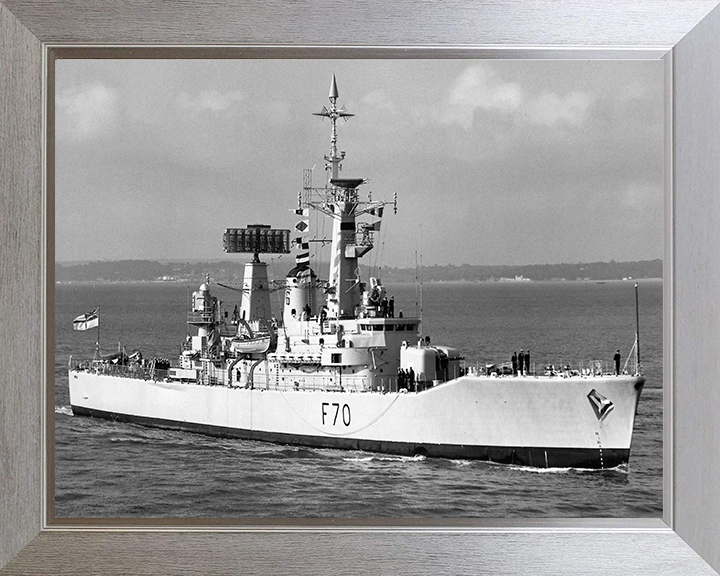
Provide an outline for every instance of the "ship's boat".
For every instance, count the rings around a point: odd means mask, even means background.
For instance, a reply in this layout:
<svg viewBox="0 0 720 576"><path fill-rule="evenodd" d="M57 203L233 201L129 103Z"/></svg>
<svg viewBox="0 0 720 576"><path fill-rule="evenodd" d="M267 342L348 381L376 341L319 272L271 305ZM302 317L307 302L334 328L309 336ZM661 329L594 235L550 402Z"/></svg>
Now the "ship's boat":
<svg viewBox="0 0 720 576"><path fill-rule="evenodd" d="M238 332L230 341L230 351L235 354L264 354L274 347L277 341L275 332L261 319L253 321L252 324L242 319L238 319Z"/></svg>
<svg viewBox="0 0 720 576"><path fill-rule="evenodd" d="M256 337L251 339L244 339L234 338L231 342L231 351L237 354L253 354L264 353L268 351L271 345L271 337L269 336Z"/></svg>
<svg viewBox="0 0 720 576"><path fill-rule="evenodd" d="M289 231L256 224L224 231L224 248L226 252L254 254L245 267L240 306L228 311L212 293L209 277L192 296L186 323L198 331L183 343L179 361L173 365L156 359L149 362L134 352L122 362L72 362L69 371L70 400L74 414L217 435L299 445L480 460L540 467L610 468L628 463L637 406L644 383L636 347L636 364L609 372L593 362L577 367L537 366L520 357L512 364L487 364L480 368L469 366L456 348L433 343L420 332L420 318L395 315L394 304L380 278L361 279L358 261L372 249L386 207L397 211L397 200L379 201L361 193L365 178L340 178L339 171L346 154L337 149L337 121L353 115L337 106L338 89L333 75L328 106L316 115L331 119L331 148L326 158L327 181L315 188L311 171L306 169L296 211L299 220L292 241ZM329 279L322 282L309 264L309 213L312 209L332 222ZM259 254L288 252L296 250L295 264L284 279L282 318L272 317L267 266Z"/></svg>

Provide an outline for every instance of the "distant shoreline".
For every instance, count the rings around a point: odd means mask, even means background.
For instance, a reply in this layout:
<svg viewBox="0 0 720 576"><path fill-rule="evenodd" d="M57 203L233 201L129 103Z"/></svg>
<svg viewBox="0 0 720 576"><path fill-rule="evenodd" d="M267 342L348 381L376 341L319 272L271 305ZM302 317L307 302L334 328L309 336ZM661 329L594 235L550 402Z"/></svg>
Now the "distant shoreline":
<svg viewBox="0 0 720 576"><path fill-rule="evenodd" d="M607 282L647 279L661 279L663 275L663 262L659 259L654 260L626 262L606 262L518 265L443 265L425 266L419 269L383 267L379 269L360 266L361 278L379 277L387 284L411 283L482 282L501 282L514 283L560 281ZM226 260L220 261L165 263L147 260L123 260L119 261L99 261L76 264L55 264L55 279L58 284L63 283L87 282L94 283L138 282L153 283L200 283L209 275L212 280L233 284L242 284L244 279L244 266L239 262ZM276 281L284 280L284 266L279 268L273 265L268 271L276 275ZM327 269L327 264L312 262L311 266L323 277Z"/></svg>

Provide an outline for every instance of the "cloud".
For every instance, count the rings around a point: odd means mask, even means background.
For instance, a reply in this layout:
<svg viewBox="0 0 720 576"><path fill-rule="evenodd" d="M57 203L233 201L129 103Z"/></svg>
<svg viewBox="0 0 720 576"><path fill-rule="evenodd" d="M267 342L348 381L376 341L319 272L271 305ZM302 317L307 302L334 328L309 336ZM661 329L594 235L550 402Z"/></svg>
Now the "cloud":
<svg viewBox="0 0 720 576"><path fill-rule="evenodd" d="M450 103L454 105L462 105L474 107L479 107L490 110L514 111L523 103L523 96L522 89L518 83L501 81L493 71L483 66L468 67L456 82L450 97Z"/></svg>
<svg viewBox="0 0 720 576"><path fill-rule="evenodd" d="M587 112L594 100L593 96L587 92L575 91L562 95L547 90L537 95L528 94L518 82L504 81L494 70L483 64L466 67L452 87L446 103L437 115L443 123L456 123L467 129L472 127L476 110L498 113L503 116L510 117L515 124L534 124L548 127L558 125L578 125L584 122Z"/></svg>
<svg viewBox="0 0 720 576"><path fill-rule="evenodd" d="M451 90L449 98L440 115L443 120L448 123L457 123L468 129L472 126L474 111L477 108L490 111L498 111L504 113L514 112L523 104L523 96L522 89L518 83L510 82L502 82L493 71L484 65L477 65L466 68L457 80Z"/></svg>
<svg viewBox="0 0 720 576"><path fill-rule="evenodd" d="M198 113L205 112L222 112L230 109L237 103L245 99L244 95L239 91L231 91L223 92L216 90L204 90L194 96L192 96L185 92L181 93L178 98L178 104L179 108L193 111Z"/></svg>
<svg viewBox="0 0 720 576"><path fill-rule="evenodd" d="M559 123L563 123L571 125L579 125L584 122L587 111L594 100L589 93L575 91L562 96L549 92L545 92L527 104L523 115L530 122L547 126L552 126Z"/></svg>
<svg viewBox="0 0 720 576"><path fill-rule="evenodd" d="M57 133L60 138L65 137L72 141L87 140L111 132L115 126L118 115L118 98L116 92L100 83L73 88L64 91L56 96Z"/></svg>
<svg viewBox="0 0 720 576"><path fill-rule="evenodd" d="M396 107L395 103L388 95L386 91L380 88L377 88L364 96L361 100L362 103L382 110L390 110L395 111Z"/></svg>

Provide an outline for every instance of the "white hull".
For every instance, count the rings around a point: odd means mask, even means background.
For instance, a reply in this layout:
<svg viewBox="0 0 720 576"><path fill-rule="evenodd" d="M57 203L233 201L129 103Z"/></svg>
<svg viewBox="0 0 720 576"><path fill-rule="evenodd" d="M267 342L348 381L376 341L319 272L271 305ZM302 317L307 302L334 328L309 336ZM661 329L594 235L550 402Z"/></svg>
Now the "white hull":
<svg viewBox="0 0 720 576"><path fill-rule="evenodd" d="M466 376L418 393L335 392L207 386L176 382L144 380L71 370L69 375L71 404L75 413L224 436L246 438L302 445L357 449L406 454L479 459L544 467L567 466L608 469L628 461L636 409L644 379L640 377L504 377ZM601 415L588 396L594 390L613 404Z"/></svg>

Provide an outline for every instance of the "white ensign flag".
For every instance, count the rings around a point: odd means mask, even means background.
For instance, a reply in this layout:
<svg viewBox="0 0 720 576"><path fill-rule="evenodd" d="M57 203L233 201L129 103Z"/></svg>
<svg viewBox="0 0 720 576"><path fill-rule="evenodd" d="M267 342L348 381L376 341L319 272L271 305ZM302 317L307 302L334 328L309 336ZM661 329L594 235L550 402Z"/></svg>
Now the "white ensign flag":
<svg viewBox="0 0 720 576"><path fill-rule="evenodd" d="M92 313L86 314L81 315L74 319L73 324L73 330L87 330L93 328L98 327L99 321L98 309L96 308Z"/></svg>

